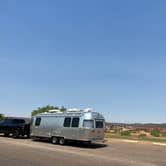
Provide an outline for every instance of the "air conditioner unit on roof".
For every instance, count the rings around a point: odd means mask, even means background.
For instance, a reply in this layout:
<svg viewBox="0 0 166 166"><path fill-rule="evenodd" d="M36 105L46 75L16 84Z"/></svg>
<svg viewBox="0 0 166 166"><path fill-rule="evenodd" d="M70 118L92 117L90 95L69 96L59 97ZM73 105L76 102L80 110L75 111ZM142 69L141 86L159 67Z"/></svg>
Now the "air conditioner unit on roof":
<svg viewBox="0 0 166 166"><path fill-rule="evenodd" d="M88 108L84 109L84 112L92 112L94 110L91 108Z"/></svg>
<svg viewBox="0 0 166 166"><path fill-rule="evenodd" d="M52 113L61 113L61 111L57 109L58 110L50 110L47 112Z"/></svg>
<svg viewBox="0 0 166 166"><path fill-rule="evenodd" d="M73 108L71 109L67 109L67 112L80 112L81 110L77 108Z"/></svg>

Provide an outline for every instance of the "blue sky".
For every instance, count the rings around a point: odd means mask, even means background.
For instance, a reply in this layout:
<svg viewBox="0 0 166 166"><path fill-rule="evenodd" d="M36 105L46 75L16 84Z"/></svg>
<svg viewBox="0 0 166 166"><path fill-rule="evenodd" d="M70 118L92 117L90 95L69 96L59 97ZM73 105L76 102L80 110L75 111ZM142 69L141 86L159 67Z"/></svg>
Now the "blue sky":
<svg viewBox="0 0 166 166"><path fill-rule="evenodd" d="M166 122L166 53L166 1L157 0L141 0L137 1L129 0L118 0L114 1L106 0L83 0L64 0L58 1L54 0L44 1L34 0L24 1L20 0L14 1L10 0L0 2L0 89L0 100L1 112L7 115L14 116L30 116L31 110L48 104L53 105L63 105L67 107L81 107L79 108L92 107L97 111L103 113L108 121L121 122Z"/></svg>

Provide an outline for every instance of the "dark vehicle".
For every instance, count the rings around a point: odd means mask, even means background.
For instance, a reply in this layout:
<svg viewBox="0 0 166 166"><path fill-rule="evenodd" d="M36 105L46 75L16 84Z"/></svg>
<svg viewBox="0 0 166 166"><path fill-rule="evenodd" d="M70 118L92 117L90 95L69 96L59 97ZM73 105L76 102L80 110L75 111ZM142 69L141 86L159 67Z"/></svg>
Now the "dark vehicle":
<svg viewBox="0 0 166 166"><path fill-rule="evenodd" d="M6 118L0 121L0 133L5 135L6 136L12 135L14 138L18 138L20 136L27 136L29 139L30 135L30 120L25 118Z"/></svg>

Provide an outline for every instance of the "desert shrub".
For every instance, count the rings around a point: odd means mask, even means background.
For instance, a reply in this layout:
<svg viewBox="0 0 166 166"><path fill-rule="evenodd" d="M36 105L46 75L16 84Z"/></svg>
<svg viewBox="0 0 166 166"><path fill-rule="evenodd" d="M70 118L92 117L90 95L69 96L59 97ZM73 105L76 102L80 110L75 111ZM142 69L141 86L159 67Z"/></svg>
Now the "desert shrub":
<svg viewBox="0 0 166 166"><path fill-rule="evenodd" d="M115 130L105 129L105 133L111 134L115 134L118 133L118 130Z"/></svg>
<svg viewBox="0 0 166 166"><path fill-rule="evenodd" d="M143 138L147 136L148 135L141 133L143 134L139 134L138 136L139 138Z"/></svg>
<svg viewBox="0 0 166 166"><path fill-rule="evenodd" d="M110 129L105 129L105 133L110 133Z"/></svg>
<svg viewBox="0 0 166 166"><path fill-rule="evenodd" d="M122 136L131 136L131 132L126 130L127 131L121 131L120 134Z"/></svg>
<svg viewBox="0 0 166 166"><path fill-rule="evenodd" d="M112 130L111 133L114 134L118 133L120 131L118 130L114 129L116 130Z"/></svg>
<svg viewBox="0 0 166 166"><path fill-rule="evenodd" d="M162 136L165 137L166 137L166 132L161 133Z"/></svg>
<svg viewBox="0 0 166 166"><path fill-rule="evenodd" d="M160 137L161 134L160 131L156 130L152 131L151 130L151 135L155 137Z"/></svg>
<svg viewBox="0 0 166 166"><path fill-rule="evenodd" d="M132 133L137 133L137 130L132 130Z"/></svg>

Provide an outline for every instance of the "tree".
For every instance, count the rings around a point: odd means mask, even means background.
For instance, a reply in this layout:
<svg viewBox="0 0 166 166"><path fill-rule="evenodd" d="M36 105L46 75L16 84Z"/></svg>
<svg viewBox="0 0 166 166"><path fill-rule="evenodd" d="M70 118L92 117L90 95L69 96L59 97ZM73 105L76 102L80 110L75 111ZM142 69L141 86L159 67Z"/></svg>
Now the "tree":
<svg viewBox="0 0 166 166"><path fill-rule="evenodd" d="M62 112L66 111L66 109L63 105L60 109L61 112L62 110Z"/></svg>
<svg viewBox="0 0 166 166"><path fill-rule="evenodd" d="M0 119L1 121L4 117L4 115L0 113Z"/></svg>
<svg viewBox="0 0 166 166"><path fill-rule="evenodd" d="M47 112L50 110L58 109L63 112L67 109L66 108L62 106L61 108L57 107L58 106L54 106L46 105L48 106L40 107L37 109L32 111L31 115L33 116L34 115L42 113Z"/></svg>

